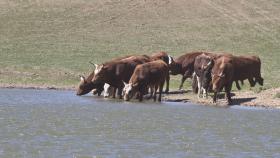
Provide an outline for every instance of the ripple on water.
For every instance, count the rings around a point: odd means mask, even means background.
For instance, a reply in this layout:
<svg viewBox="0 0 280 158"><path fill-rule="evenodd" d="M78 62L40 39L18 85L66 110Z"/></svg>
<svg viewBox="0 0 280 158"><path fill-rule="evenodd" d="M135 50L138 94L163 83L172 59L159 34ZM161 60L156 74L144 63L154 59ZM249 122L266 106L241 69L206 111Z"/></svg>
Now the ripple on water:
<svg viewBox="0 0 280 158"><path fill-rule="evenodd" d="M114 101L91 96L79 97L75 96L73 91L36 90L0 89L0 157L111 157L280 157L279 152L280 141L279 110L248 108L234 106L230 108L220 108L178 103L163 103L143 102L145 103Z"/></svg>

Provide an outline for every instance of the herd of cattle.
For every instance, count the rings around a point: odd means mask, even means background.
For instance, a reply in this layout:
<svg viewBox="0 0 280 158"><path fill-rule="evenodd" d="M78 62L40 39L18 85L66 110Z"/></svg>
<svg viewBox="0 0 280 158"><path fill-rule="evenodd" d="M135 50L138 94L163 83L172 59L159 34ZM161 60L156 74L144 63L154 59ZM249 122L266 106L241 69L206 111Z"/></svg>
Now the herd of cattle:
<svg viewBox="0 0 280 158"><path fill-rule="evenodd" d="M263 79L261 76L261 62L259 57L255 56L235 56L231 54L218 54L206 52L195 52L187 53L179 57L174 60L171 56L164 52L161 52L150 55L132 55L113 59L100 65L95 64L95 70L86 78L81 75L81 81L77 90L77 95L83 95L92 91L94 95L100 95L104 91L103 96L107 97L111 96L115 99L117 91L118 97L128 101L132 98L135 97L142 101L144 95L149 94L147 98L153 98L155 102L157 99L157 91L159 92L158 101L161 101L161 97L164 85L166 81L166 85L165 93L169 93L169 85L170 75L182 75L181 83L179 89L182 89L184 81L188 78L192 78L192 88L193 92L197 93L199 97L207 97L210 91L214 92L213 98L213 102L217 102L217 93L225 89L225 92L228 104L232 102L230 91L231 91L233 82L235 82L237 89L240 89L239 80L242 84L247 78L252 88L257 83L263 86Z"/></svg>

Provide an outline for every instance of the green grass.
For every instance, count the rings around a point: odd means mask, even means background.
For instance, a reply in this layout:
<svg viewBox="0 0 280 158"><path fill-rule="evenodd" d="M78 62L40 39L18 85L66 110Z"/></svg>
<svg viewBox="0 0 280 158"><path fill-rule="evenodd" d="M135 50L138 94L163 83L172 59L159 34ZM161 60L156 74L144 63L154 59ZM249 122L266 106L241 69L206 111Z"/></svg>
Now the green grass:
<svg viewBox="0 0 280 158"><path fill-rule="evenodd" d="M244 54L250 54L259 55L262 61L262 73L265 80L265 88L280 87L280 71L280 2L276 0L261 1L255 0L242 1L216 0L192 0L188 1L178 0L172 1L164 0L147 1L125 0L121 1L55 0L31 0L13 1L0 0L0 83L48 85L61 86L75 86L78 82L80 74L88 74L93 68L88 62L100 63L115 57L130 54L148 54L159 51L166 51L175 57L194 50L200 50L230 52L237 55ZM178 88L180 77L172 77L171 86Z"/></svg>

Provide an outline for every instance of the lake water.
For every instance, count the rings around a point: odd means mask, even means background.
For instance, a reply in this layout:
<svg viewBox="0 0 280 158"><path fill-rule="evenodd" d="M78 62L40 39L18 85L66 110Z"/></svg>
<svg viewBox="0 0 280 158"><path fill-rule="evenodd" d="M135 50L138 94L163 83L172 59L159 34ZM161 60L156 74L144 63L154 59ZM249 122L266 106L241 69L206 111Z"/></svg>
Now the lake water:
<svg viewBox="0 0 280 158"><path fill-rule="evenodd" d="M118 100L106 100L101 97L94 97L89 95L80 97L76 96L74 91L36 90L0 89L0 158L7 158L101 158L105 157L114 158L121 157L144 158L160 157L158 158L205 157L217 158L215 157L243 158L254 157L258 158L269 157L280 157L280 110L254 108L245 108L237 106L225 108L210 107L185 103L154 103L149 101L144 103L132 102L125 102Z"/></svg>

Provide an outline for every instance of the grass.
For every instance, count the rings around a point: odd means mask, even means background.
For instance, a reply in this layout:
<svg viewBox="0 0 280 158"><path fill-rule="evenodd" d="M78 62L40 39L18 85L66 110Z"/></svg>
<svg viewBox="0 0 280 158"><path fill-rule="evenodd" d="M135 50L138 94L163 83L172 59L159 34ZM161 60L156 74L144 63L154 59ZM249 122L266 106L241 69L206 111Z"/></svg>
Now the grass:
<svg viewBox="0 0 280 158"><path fill-rule="evenodd" d="M274 98L280 98L280 93L279 92L277 93L276 94Z"/></svg>
<svg viewBox="0 0 280 158"><path fill-rule="evenodd" d="M159 51L166 51L175 57L194 50L200 50L230 52L237 55L244 54L250 54L259 55L262 61L262 74L265 80L265 88L280 87L280 53L280 4L278 0L259 1L255 0L242 1L216 0L193 0L187 1L179 0L171 1L165 0L145 1L127 0L119 1L99 0L95 1L79 0L34 0L10 1L0 0L0 77L0 84L26 84L64 86L75 86L78 82L80 74L88 74L93 68L88 62L100 63L115 57L130 54L146 54ZM171 87L179 87L180 77L172 77ZM189 88L189 83L184 87Z"/></svg>

